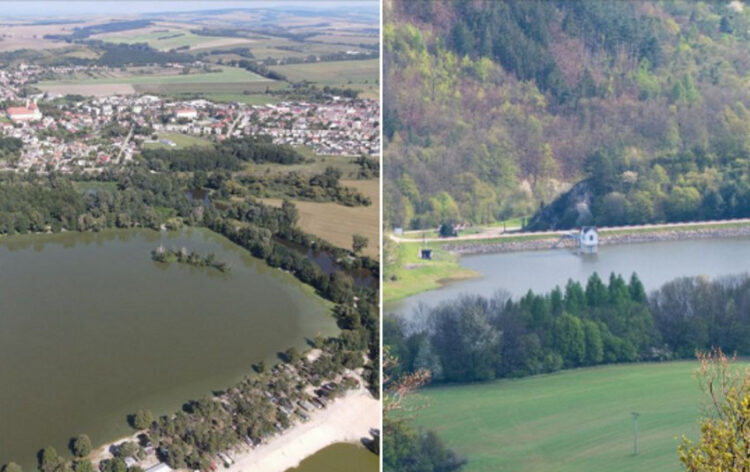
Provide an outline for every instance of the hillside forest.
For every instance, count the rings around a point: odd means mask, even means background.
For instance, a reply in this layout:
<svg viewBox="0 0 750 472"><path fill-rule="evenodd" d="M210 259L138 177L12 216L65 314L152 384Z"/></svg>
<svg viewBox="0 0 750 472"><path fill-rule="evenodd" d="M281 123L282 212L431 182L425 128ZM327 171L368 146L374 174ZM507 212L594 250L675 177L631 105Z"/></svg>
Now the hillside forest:
<svg viewBox="0 0 750 472"><path fill-rule="evenodd" d="M482 225L511 217L531 217L527 229L568 228L585 224L610 225L682 221L750 216L750 89L746 86L750 71L750 12L740 1L683 1L625 2L613 0L549 1L389 1L385 3L384 50L384 119L385 227L428 228L452 220Z"/></svg>

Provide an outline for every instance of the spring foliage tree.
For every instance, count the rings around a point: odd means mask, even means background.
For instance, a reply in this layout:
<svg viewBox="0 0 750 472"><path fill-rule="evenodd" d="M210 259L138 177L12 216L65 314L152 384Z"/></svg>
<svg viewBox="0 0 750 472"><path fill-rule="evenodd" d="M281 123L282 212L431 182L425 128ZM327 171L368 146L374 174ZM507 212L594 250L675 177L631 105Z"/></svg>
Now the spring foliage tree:
<svg viewBox="0 0 750 472"><path fill-rule="evenodd" d="M707 396L710 405L701 422L701 436L696 444L684 437L679 449L680 460L687 472L750 472L750 372L738 370L720 350L715 350L707 354L699 354L700 366L698 372L698 377Z"/></svg>

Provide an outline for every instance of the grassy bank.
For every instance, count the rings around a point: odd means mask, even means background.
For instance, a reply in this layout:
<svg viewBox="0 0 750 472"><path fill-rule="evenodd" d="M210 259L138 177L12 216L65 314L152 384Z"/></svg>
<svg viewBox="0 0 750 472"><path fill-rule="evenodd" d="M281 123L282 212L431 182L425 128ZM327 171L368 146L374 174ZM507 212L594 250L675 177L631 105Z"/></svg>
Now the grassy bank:
<svg viewBox="0 0 750 472"><path fill-rule="evenodd" d="M443 284L449 281L466 279L478 276L476 272L461 267L459 263L459 256L448 252L442 249L442 243L433 243L419 244L403 243L399 244L389 241L387 247L385 257L383 292L384 302L392 302L424 291L438 288ZM432 260L424 260L420 258L420 248L429 248L433 250Z"/></svg>
<svg viewBox="0 0 750 472"><path fill-rule="evenodd" d="M429 388L423 391L420 400L427 406L419 411L417 421L420 425L438 431L450 447L469 458L465 472L492 470L539 472L621 472L680 471L677 449L682 434L697 439L697 423L702 397L693 373L698 365L694 362L673 362L658 364L634 364L580 369L516 380L506 380L474 385ZM639 411L640 454L633 456L633 430L631 414Z"/></svg>

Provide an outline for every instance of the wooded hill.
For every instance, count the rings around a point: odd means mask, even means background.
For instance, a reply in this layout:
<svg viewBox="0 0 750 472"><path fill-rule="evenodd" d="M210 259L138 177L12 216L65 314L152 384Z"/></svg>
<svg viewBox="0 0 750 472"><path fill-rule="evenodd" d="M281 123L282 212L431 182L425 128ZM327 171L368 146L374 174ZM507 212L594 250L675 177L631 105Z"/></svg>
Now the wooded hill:
<svg viewBox="0 0 750 472"><path fill-rule="evenodd" d="M544 1L392 1L385 5L384 50L385 224L413 228L433 227L446 220L486 223L512 216L529 216L562 194L564 198L532 219L531 228L569 227L589 223L604 225L750 216L750 90L747 86L750 69L750 10L739 1L698 2L694 1L623 2L614 0ZM571 195L563 195L579 182Z"/></svg>

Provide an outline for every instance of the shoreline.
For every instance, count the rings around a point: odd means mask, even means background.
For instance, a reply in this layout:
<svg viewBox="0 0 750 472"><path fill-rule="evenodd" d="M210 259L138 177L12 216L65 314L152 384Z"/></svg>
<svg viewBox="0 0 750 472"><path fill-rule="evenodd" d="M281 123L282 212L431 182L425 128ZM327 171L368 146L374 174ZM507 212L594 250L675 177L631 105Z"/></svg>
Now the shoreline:
<svg viewBox="0 0 750 472"><path fill-rule="evenodd" d="M599 232L599 246L606 246L660 242L717 239L733 239L750 238L750 223L746 220L727 220L729 221L665 225L657 228L641 227L602 228ZM577 244L572 240L561 240L559 236L569 231L559 231L546 234L523 233L509 234L505 237L492 239L478 239L474 238L462 240L450 239L441 242L430 242L426 245L438 251L443 251L458 257L457 263L460 268L460 257L465 256L558 249L574 250ZM388 285L384 283L384 305L392 304L414 295L433 290L437 290L458 280L448 277L441 277L434 280L436 285L408 291L395 297L390 297L388 293ZM461 277L458 281L474 278L476 277Z"/></svg>
<svg viewBox="0 0 750 472"><path fill-rule="evenodd" d="M303 460L328 446L338 443L352 443L362 445L361 439L371 437L370 430L374 428L380 429L380 404L365 387L361 386L356 390L348 392L343 398L339 398L325 409L316 411L310 415L310 421L298 423L283 434L275 437L255 449L244 448L233 455L234 464L225 470L229 472L283 472L300 464Z"/></svg>
<svg viewBox="0 0 750 472"><path fill-rule="evenodd" d="M599 234L599 246L675 241L710 239L733 239L750 237L750 225L738 226L714 227L683 229L631 230L620 229L612 230L602 229ZM460 256L471 255L531 251L559 248L574 249L576 243L572 240L562 240L557 236L523 240L480 242L470 241L454 244L447 243L442 245L442 249Z"/></svg>
<svg viewBox="0 0 750 472"><path fill-rule="evenodd" d="M230 472L284 472L299 465L302 461L328 446L339 443L358 444L364 448L361 439L372 438L371 429L380 429L380 404L361 383L358 389L350 391L330 404L327 408L309 413L310 419L306 422L300 422L278 435L254 448L243 446L226 452L233 458L234 464L227 468L220 465L220 461L217 457L215 461L219 466L218 471L224 470ZM124 436L97 447L88 457L97 469L99 462L112 457L109 449L125 441L135 441L143 431L137 431L132 434ZM144 470L160 463L152 453L139 464Z"/></svg>

